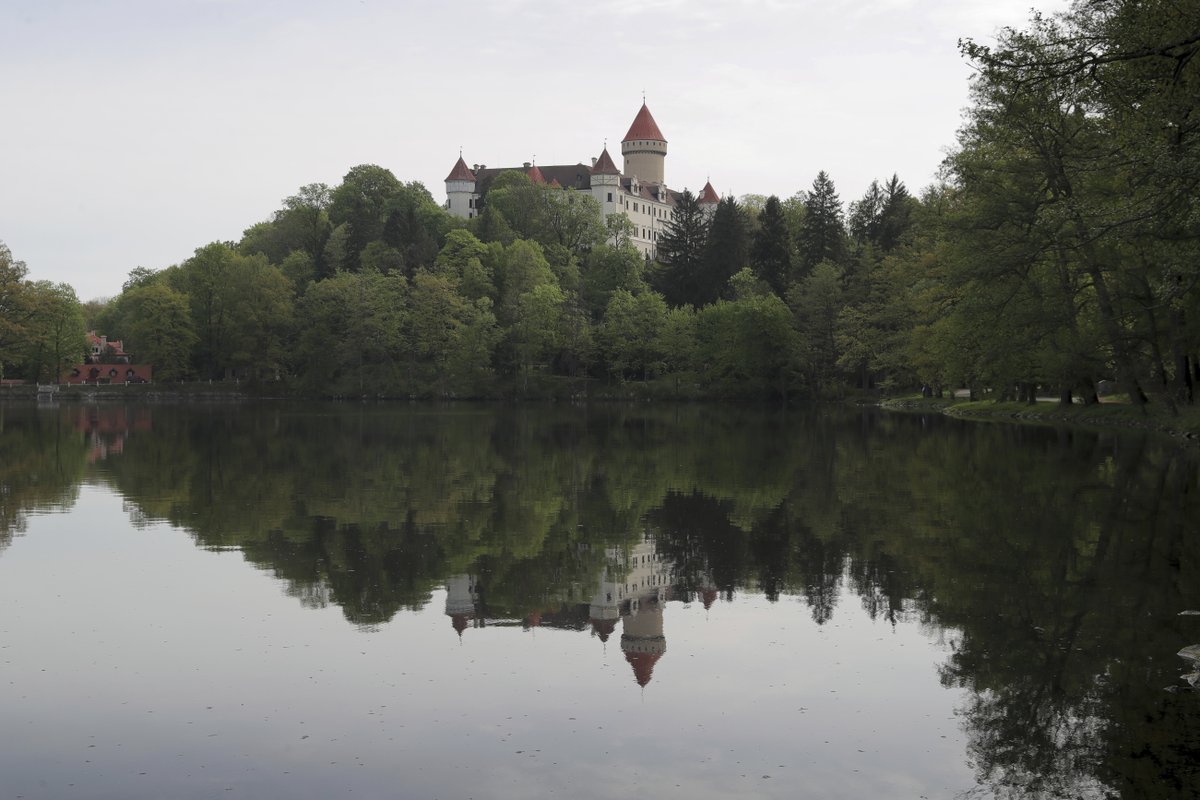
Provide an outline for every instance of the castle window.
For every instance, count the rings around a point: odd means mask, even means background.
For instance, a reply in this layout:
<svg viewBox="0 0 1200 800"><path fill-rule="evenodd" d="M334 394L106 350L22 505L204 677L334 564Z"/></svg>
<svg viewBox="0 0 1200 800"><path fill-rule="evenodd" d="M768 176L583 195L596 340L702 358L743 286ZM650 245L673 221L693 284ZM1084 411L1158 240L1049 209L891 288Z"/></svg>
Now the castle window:
<svg viewBox="0 0 1200 800"><path fill-rule="evenodd" d="M613 195L610 191L608 194L607 192L607 202L613 202Z"/></svg>

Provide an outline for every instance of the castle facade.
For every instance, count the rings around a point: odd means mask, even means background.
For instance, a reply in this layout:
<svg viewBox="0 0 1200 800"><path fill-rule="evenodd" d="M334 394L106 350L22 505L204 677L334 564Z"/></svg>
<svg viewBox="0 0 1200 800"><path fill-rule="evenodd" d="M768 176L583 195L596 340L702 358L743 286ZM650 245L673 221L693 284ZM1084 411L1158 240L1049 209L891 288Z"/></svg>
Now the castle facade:
<svg viewBox="0 0 1200 800"><path fill-rule="evenodd" d="M679 193L668 188L665 179L666 140L644 101L621 144L624 168L619 171L605 146L598 158L592 158L590 167L581 162L573 165L538 166L527 162L520 167L489 168L479 163L469 168L461 155L445 181L447 194L446 209L456 216L466 219L474 218L481 210L481 201L496 176L509 169L521 170L536 184L587 193L596 199L603 219L612 214L625 214L634 226L633 244L646 256L654 257L658 240L666 224L672 220ZM699 204L712 212L720 198L709 181L697 196Z"/></svg>

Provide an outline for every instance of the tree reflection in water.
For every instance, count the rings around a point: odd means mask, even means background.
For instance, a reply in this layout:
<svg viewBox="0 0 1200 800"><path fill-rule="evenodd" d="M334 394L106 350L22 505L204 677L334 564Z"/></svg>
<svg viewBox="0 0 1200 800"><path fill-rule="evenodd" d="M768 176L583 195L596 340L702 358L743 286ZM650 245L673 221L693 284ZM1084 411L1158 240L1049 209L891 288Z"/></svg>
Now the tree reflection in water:
<svg viewBox="0 0 1200 800"><path fill-rule="evenodd" d="M1126 437L861 412L806 413L689 407L560 409L271 407L26 409L0 406L0 552L34 510L71 506L85 480L112 484L140 520L164 520L190 533L200 547L238 550L308 606L337 605L354 625L379 626L403 610L423 608L444 588L450 624L461 634L477 625L549 625L619 638L635 679L645 686L666 650L662 610L671 598L704 602L745 592L803 599L816 623L829 623L848 588L872 619L922 624L949 644L941 682L970 691L961 713L982 794L1007 797L1185 797L1200 784L1200 697L1181 689L1179 648L1200 642L1200 622L1178 612L1200 607L1197 461L1167 444Z"/></svg>

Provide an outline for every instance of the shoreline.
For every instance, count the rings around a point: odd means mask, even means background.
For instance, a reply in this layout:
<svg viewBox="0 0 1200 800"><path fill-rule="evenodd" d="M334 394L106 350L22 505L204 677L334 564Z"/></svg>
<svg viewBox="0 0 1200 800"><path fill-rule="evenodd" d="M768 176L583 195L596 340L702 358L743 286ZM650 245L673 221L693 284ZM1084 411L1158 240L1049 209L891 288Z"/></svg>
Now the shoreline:
<svg viewBox="0 0 1200 800"><path fill-rule="evenodd" d="M1200 446L1200 409L1187 408L1177 416L1170 415L1160 406L1140 413L1135 407L1121 403L1105 403L1089 406L1077 405L1064 409L1055 402L1041 402L1034 404L985 400L974 401L912 397L883 400L876 404L882 409L897 412L937 412L953 418L979 422L1001 422L1050 426L1068 426L1096 430L1143 432L1167 437L1184 444Z"/></svg>
<svg viewBox="0 0 1200 800"><path fill-rule="evenodd" d="M959 398L923 398L918 395L871 401L864 398L851 403L897 413L938 413L954 418L980 422L1001 422L1050 426L1069 426L1087 429L1152 433L1191 445L1200 445L1200 407L1187 408L1174 417L1159 405L1142 412L1127 404L1110 402L1091 406L1075 405L1066 410L1055 402L1023 403L986 400L970 401ZM268 385L217 383L154 384L130 385L116 384L56 386L54 391L40 394L35 384L0 386L0 401L43 402L48 398L51 402L92 403L142 401L156 403L288 401L364 401L410 403L416 398L394 397L318 397L270 389ZM572 402L623 403L707 403L743 406L747 403L713 398L650 398L632 393L623 397L618 394L602 394L588 398L573 398ZM514 403L514 398L471 399L457 398L429 398L418 402ZM554 402L563 398L526 398L515 402Z"/></svg>

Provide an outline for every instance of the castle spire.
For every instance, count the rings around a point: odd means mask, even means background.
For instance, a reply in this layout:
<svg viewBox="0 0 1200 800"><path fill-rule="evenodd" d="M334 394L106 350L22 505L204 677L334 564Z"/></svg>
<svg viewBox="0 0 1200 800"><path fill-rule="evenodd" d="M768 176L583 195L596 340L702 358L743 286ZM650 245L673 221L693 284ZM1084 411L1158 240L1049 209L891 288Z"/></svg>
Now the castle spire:
<svg viewBox="0 0 1200 800"><path fill-rule="evenodd" d="M666 143L666 140L644 101L631 126L624 138L623 143L635 140L651 140Z"/></svg>
<svg viewBox="0 0 1200 800"><path fill-rule="evenodd" d="M463 159L460 148L460 155L451 172L445 180L448 182L457 180L474 182L476 178Z"/></svg>
<svg viewBox="0 0 1200 800"><path fill-rule="evenodd" d="M667 154L667 142L644 101L622 142L622 153L624 157L624 175L630 178L637 177L642 183L665 184L665 158Z"/></svg>

